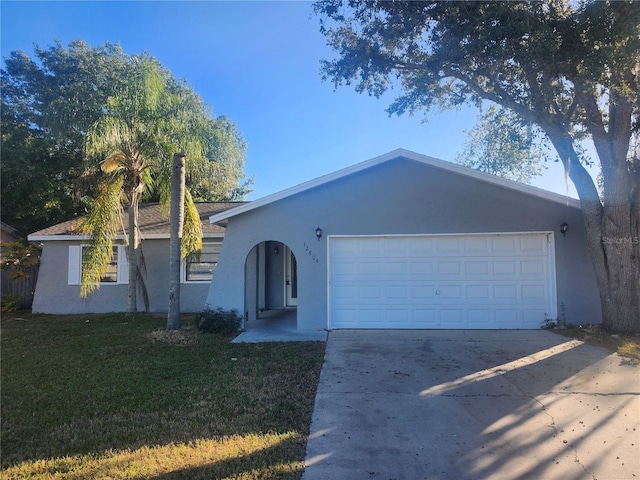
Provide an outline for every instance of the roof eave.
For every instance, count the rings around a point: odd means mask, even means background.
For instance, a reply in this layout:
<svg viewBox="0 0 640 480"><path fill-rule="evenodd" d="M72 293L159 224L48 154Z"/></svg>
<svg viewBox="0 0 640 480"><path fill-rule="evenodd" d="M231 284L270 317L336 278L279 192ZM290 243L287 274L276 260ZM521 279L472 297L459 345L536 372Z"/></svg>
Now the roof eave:
<svg viewBox="0 0 640 480"><path fill-rule="evenodd" d="M563 204L567 206L581 209L579 200L542 189L510 180L466 167L403 149L398 149L371 159L283 190L256 200L208 217L211 224L221 224L230 218L316 187L336 180L380 164L396 159L402 158L423 163L437 168L456 173L485 182L503 187L540 198Z"/></svg>
<svg viewBox="0 0 640 480"><path fill-rule="evenodd" d="M48 241L88 241L91 237L88 235L73 235L69 234L59 235L32 235L34 234L28 236L28 240L37 242ZM171 239L169 234L142 234L142 240L167 239ZM224 233L218 233L212 232L210 233L203 233L202 239L220 238L224 238ZM125 235L118 235L113 239L116 241L121 240L125 240Z"/></svg>

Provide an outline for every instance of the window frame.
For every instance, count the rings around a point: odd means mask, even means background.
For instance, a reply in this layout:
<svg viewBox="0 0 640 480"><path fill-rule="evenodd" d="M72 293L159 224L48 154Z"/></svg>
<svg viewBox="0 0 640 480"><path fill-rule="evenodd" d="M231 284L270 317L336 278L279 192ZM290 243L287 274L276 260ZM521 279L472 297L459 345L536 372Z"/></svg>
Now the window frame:
<svg viewBox="0 0 640 480"><path fill-rule="evenodd" d="M222 247L222 239L210 239L204 240L203 238L203 250L205 245L217 245L219 246L215 262L204 262L207 263L213 263L215 264L212 275L212 278L208 280L187 280L187 272L188 262L187 258L181 258L181 283L186 284L209 284L212 282L213 274L217 268L220 251Z"/></svg>
<svg viewBox="0 0 640 480"><path fill-rule="evenodd" d="M68 270L68 285L81 285L83 261L83 248L88 247L88 244L82 244L78 245L69 245ZM113 246L114 253L117 255L116 264L116 281L102 281L98 284L101 286L128 284L128 271L127 250L125 245L117 244Z"/></svg>

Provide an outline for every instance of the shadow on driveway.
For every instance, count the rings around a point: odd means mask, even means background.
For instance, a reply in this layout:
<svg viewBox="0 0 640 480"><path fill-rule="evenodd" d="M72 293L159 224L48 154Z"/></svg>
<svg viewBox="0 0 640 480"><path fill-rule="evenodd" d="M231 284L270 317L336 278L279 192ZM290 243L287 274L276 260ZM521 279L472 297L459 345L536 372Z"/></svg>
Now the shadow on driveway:
<svg viewBox="0 0 640 480"><path fill-rule="evenodd" d="M330 333L313 417L303 480L329 479L561 479L638 479L640 465L640 367L606 350L542 330L510 331L501 330L409 331L339 330Z"/></svg>

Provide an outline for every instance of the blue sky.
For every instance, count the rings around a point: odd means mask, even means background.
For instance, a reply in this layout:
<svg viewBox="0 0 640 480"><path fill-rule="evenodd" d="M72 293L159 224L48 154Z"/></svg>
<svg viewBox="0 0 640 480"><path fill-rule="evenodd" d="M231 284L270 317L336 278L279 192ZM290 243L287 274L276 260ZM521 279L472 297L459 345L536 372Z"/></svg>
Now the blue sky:
<svg viewBox="0 0 640 480"><path fill-rule="evenodd" d="M451 162L461 150L465 137L464 130L473 127L477 113L474 109L432 115L426 124L421 116L389 117L385 111L394 94L381 99L358 94L350 86L334 90L332 83L320 81L319 62L333 55L319 31L318 19L313 15L310 1L200 1L196 2L156 1L15 2L2 0L1 4L1 52L4 59L12 50L22 50L32 56L34 43L44 48L58 39L66 46L73 39L83 39L92 47L108 42L119 43L125 52L131 54L147 51L173 72L176 77L186 79L213 109L215 115L227 115L237 124L248 143L246 174L255 177L254 191L247 199L255 199L402 147ZM560 165L553 164L544 177L534 182L536 186L563 194L568 190ZM569 184L569 195L576 196L573 186Z"/></svg>

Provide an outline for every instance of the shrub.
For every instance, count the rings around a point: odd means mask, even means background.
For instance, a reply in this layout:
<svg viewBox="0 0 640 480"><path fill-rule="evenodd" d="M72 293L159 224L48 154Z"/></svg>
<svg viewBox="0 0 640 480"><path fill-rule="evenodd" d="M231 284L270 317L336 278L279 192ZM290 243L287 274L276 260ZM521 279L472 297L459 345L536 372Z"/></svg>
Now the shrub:
<svg viewBox="0 0 640 480"><path fill-rule="evenodd" d="M1 313L10 313L15 312L19 310L21 305L20 297L15 294L7 294L1 297Z"/></svg>
<svg viewBox="0 0 640 480"><path fill-rule="evenodd" d="M241 330L242 320L242 316L235 310L228 311L219 307L215 309L208 308L196 315L195 321L197 328L206 333L229 334L233 334L237 333Z"/></svg>

